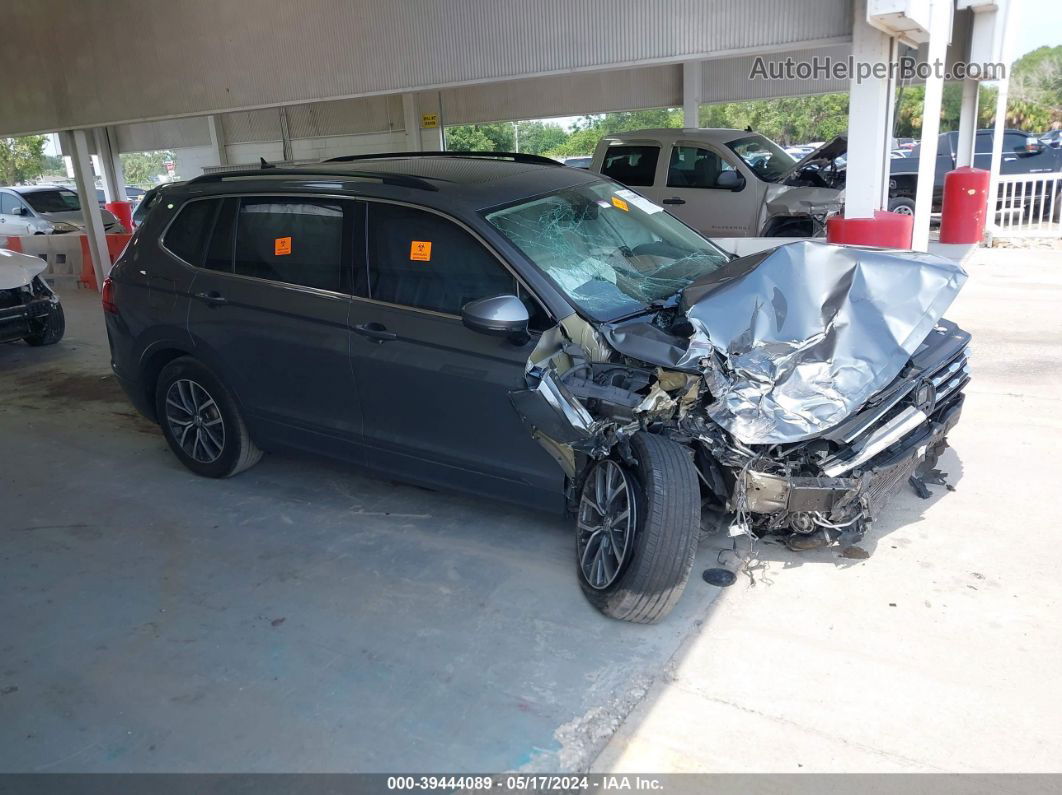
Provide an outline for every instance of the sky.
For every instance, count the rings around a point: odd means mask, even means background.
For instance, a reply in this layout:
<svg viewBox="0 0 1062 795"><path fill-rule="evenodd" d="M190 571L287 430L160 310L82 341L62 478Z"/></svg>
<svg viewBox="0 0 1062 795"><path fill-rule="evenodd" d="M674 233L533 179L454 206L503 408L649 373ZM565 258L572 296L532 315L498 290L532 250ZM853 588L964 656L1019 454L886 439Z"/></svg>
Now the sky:
<svg viewBox="0 0 1062 795"><path fill-rule="evenodd" d="M1014 51L1016 58L1041 46L1055 46L1062 45L1062 9L1060 9L1058 0L1014 0L1018 16Z"/></svg>

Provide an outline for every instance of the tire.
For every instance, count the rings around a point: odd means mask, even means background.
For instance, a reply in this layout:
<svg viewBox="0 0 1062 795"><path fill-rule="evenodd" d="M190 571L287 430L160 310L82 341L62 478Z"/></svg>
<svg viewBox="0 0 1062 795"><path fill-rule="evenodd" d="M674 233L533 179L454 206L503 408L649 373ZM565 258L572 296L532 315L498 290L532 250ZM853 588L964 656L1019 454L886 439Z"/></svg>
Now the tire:
<svg viewBox="0 0 1062 795"><path fill-rule="evenodd" d="M204 366L192 357L180 357L167 364L159 374L156 389L156 415L168 444L179 460L191 471L205 477L226 478L248 469L261 459L263 453L252 440L232 393Z"/></svg>
<svg viewBox="0 0 1062 795"><path fill-rule="evenodd" d="M902 196L889 199L888 206L888 211L906 215L914 215L915 209L915 200L911 197Z"/></svg>
<svg viewBox="0 0 1062 795"><path fill-rule="evenodd" d="M576 569L580 584L587 599L606 616L635 623L653 624L666 616L681 597L691 570L699 534L700 514L699 484L692 458L687 448L660 436L640 431L632 437L631 448L638 465L632 470L611 458L594 463L581 487L581 496L577 517L576 548ZM587 554L594 549L586 528L592 527L591 517L606 517L593 502L594 482L599 466L614 477L618 467L634 496L636 522L614 578L601 588L602 583L593 584L585 570Z"/></svg>
<svg viewBox="0 0 1062 795"><path fill-rule="evenodd" d="M65 316L61 304L57 302L51 304L42 324L38 330L23 338L26 343L31 346L41 346L55 344L61 340L65 333Z"/></svg>

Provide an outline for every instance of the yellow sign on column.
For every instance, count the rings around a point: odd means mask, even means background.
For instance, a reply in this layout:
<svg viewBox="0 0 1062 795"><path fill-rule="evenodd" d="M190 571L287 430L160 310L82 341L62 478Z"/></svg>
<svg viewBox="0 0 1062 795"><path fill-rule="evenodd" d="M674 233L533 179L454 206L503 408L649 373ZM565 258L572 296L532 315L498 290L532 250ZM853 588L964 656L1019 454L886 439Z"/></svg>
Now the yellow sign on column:
<svg viewBox="0 0 1062 795"><path fill-rule="evenodd" d="M433 129L438 127L438 113L423 113L421 119L421 125L423 129Z"/></svg>

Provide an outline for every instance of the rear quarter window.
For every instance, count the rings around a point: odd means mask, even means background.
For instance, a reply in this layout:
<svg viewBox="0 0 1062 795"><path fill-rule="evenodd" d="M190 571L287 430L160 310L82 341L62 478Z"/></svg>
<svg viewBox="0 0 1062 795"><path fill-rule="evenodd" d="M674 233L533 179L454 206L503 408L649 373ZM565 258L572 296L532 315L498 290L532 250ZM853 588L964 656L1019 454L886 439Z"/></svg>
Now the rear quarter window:
<svg viewBox="0 0 1062 795"><path fill-rule="evenodd" d="M648 145L640 146L625 146L610 146L606 152L601 173L626 185L639 186L650 186L654 184L655 173L661 147Z"/></svg>
<svg viewBox="0 0 1062 795"><path fill-rule="evenodd" d="M208 237L211 231L220 199L207 199L187 202L179 211L177 216L166 231L162 241L165 248L178 257L192 265L201 265Z"/></svg>

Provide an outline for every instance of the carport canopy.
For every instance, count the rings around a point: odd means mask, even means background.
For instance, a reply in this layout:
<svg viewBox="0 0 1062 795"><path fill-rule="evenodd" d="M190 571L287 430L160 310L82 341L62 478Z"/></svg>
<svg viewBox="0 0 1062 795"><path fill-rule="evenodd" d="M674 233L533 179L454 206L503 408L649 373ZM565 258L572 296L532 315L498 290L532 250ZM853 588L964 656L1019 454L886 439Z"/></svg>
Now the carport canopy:
<svg viewBox="0 0 1062 795"><path fill-rule="evenodd" d="M73 158L79 191L86 197L95 185L89 155L98 154L108 201L125 198L119 153L163 148L195 150L195 171L267 161L306 162L340 154L443 148L442 125L682 106L687 126L696 126L700 104L851 90L846 216L864 217L885 206L894 80L816 76L809 79L749 79L755 59L804 62L817 58L895 63L901 44L921 46L931 55L947 52L952 61L979 40L998 53L1007 12L1005 0L924 0L748 0L744 3L617 0L609 2L546 0L518 5L483 0L438 0L430 4L257 0L200 3L195 0L116 0L103 4L41 0L12 7L6 21L8 45L0 53L9 91L0 107L0 133L7 135L62 131L63 151ZM97 202L86 201L88 234L100 284L110 266ZM924 146L939 111L939 87L928 81ZM928 235L929 198L919 204L916 220ZM964 120L977 117L963 104Z"/></svg>

